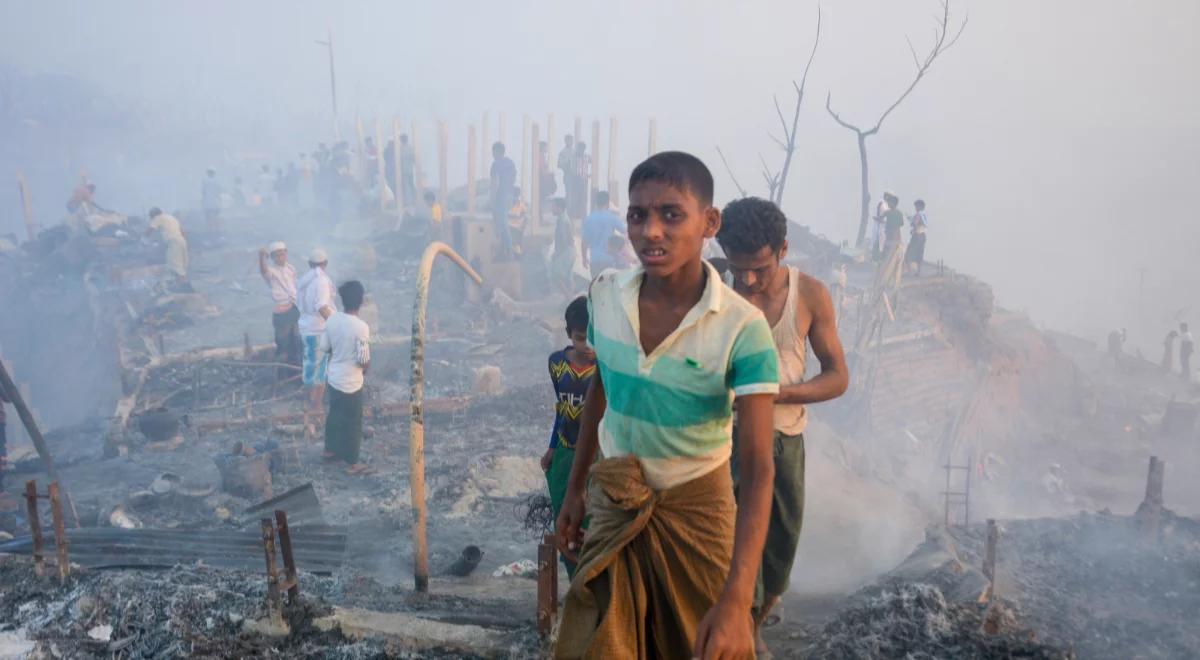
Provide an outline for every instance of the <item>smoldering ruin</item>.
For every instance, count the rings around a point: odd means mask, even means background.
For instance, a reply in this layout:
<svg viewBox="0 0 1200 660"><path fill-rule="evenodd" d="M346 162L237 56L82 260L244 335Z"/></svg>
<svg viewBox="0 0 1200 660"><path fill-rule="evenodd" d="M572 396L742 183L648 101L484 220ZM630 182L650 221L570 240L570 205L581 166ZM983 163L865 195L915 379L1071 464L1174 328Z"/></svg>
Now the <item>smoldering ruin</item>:
<svg viewBox="0 0 1200 660"><path fill-rule="evenodd" d="M790 587L761 630L774 656L802 658L1187 658L1200 653L1194 620L1200 597L1200 390L1185 354L1188 291L1174 291L1168 321L1142 293L1107 330L1049 321L981 273L972 251L939 246L943 226L971 221L932 201L971 171L892 174L920 134L885 142L888 131L909 132L922 93L948 99L941 77L991 12L934 3L939 19L932 44L911 39L913 61L887 88L877 115L860 118L820 70L845 25L828 7L806 14L802 54L788 53L794 83L770 106L771 156L748 168L733 141L717 146L673 106L546 111L523 102L419 101L357 95L348 111L344 79L362 88L369 77L333 59L367 33L321 28L320 98L321 125L220 132L210 120L188 130L166 117L150 129L129 120L133 110L74 75L48 76L0 68L3 162L17 196L0 198L0 377L7 442L0 499L0 657L526 658L551 656L570 579L553 539L555 517L542 456L558 410L545 358L565 345L563 309L589 286L584 218L601 209L623 219L631 167L663 149L691 149L717 175L717 204L752 195L768 198L788 215L786 264L821 281L831 295L850 383L842 397L812 406L805 436L804 526ZM369 365L361 391L361 455L339 463L325 442L332 398L312 406L301 338L280 338L269 268L280 251L302 278L319 253L334 283L363 282L367 294L356 316L369 328ZM890 177L930 198L929 252L912 257L922 204L897 248L884 234L880 178ZM861 146L837 186L814 188L822 148L805 151L806 132L820 133L847 152L850 132ZM514 192L498 196L492 143L504 144L515 168ZM805 197L842 196L837 224L830 226L799 193ZM170 160L137 144L179 134ZM621 268L629 241L605 256ZM806 378L823 368L810 351ZM726 261L714 240L705 259ZM1014 269L1035 256L1009 254ZM571 258L561 261L564 225Z"/></svg>

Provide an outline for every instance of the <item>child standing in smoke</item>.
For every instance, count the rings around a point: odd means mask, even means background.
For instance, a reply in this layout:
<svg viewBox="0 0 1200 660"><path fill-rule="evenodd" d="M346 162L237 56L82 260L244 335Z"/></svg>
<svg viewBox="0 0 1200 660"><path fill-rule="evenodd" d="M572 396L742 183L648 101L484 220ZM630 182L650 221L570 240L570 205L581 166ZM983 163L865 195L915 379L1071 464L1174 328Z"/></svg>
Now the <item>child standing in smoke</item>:
<svg viewBox="0 0 1200 660"><path fill-rule="evenodd" d="M555 392L555 418L548 448L541 459L541 466L546 475L553 514L556 520L564 499L575 453L575 445L579 432L582 411L586 394L596 372L595 352L587 343L589 316L586 297L581 296L572 301L565 310L566 333L571 343L566 347L550 355L548 362L549 375ZM569 574L573 576L575 564L563 557Z"/></svg>

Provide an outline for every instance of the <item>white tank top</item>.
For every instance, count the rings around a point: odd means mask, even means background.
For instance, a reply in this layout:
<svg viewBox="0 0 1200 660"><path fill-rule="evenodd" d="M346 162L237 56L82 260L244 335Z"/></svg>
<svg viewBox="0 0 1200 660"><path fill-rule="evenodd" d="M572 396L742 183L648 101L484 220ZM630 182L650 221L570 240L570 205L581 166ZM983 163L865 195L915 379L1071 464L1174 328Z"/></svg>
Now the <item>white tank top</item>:
<svg viewBox="0 0 1200 660"><path fill-rule="evenodd" d="M795 267L788 267L789 275L788 292L781 318L771 330L777 348L779 363L780 385L788 385L804 382L807 351L806 345L807 335L799 332L796 325L800 273ZM785 435L798 435L804 432L807 424L807 410L803 404L787 404L777 403L774 407L774 428Z"/></svg>

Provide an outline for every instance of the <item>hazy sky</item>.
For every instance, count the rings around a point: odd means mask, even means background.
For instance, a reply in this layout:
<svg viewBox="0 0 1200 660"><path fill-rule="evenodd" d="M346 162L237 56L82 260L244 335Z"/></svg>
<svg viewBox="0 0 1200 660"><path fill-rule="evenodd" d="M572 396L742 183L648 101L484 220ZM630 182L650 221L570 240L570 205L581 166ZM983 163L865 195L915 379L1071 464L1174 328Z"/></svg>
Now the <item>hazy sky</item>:
<svg viewBox="0 0 1200 660"><path fill-rule="evenodd" d="M242 148L279 151L281 160L331 137L326 51L312 42L333 29L343 119L402 116L417 119L428 140L435 116L448 120L459 152L467 122L479 122L482 112L506 113L510 140L519 134L521 114L555 115L560 136L577 116L621 120L618 179L645 153L647 118L658 119L658 147L693 150L712 166L723 201L736 193L714 151L720 144L744 187L765 195L757 154L775 164L781 155L765 135L777 127L771 93L790 108L792 78L799 76L813 36L816 2L614 1L604 2L178 2L34 3L6 0L0 4L0 67L19 74L62 73L83 77L117 99L144 109L160 125L220 132L263 126ZM931 224L928 255L991 281L1003 306L1027 310L1041 323L1098 338L1110 327L1128 326L1136 341L1156 347L1174 310L1191 306L1191 321L1200 323L1200 240L1192 182L1200 178L1200 104L1196 90L1200 4L1192 0L1135 3L1110 0L1008 0L953 4L956 14L970 13L967 32L870 142L873 195L891 187L909 212L916 196L928 201ZM858 215L858 159L853 135L832 122L823 109L827 91L845 119L869 125L908 83L914 69L904 36L920 50L929 45L937 3L931 0L840 0L824 3L822 39L802 112L799 152L784 205L789 216L837 240L853 237ZM11 191L4 191L0 227L15 227ZM189 178L163 195L192 195L197 183ZM1135 315L1143 267L1145 320ZM66 196L69 190L34 191L43 196ZM196 204L184 198L164 201L163 206Z"/></svg>

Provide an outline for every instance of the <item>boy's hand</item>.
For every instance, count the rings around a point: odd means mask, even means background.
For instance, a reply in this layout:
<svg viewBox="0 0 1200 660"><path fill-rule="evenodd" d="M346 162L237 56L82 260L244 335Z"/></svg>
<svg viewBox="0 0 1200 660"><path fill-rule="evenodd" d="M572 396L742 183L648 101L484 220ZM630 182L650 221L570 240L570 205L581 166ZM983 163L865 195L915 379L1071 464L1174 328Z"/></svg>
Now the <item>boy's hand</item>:
<svg viewBox="0 0 1200 660"><path fill-rule="evenodd" d="M737 658L754 657L753 625L749 603L738 603L722 596L704 617L697 628L695 644L694 657L703 660L732 659Z"/></svg>
<svg viewBox="0 0 1200 660"><path fill-rule="evenodd" d="M540 462L541 468L543 472L548 472L550 468L554 453L554 448L548 448L541 458Z"/></svg>
<svg viewBox="0 0 1200 660"><path fill-rule="evenodd" d="M556 540L559 551L571 562L577 562L579 549L582 545L584 532L582 525L586 513L583 493L568 489L556 524Z"/></svg>

